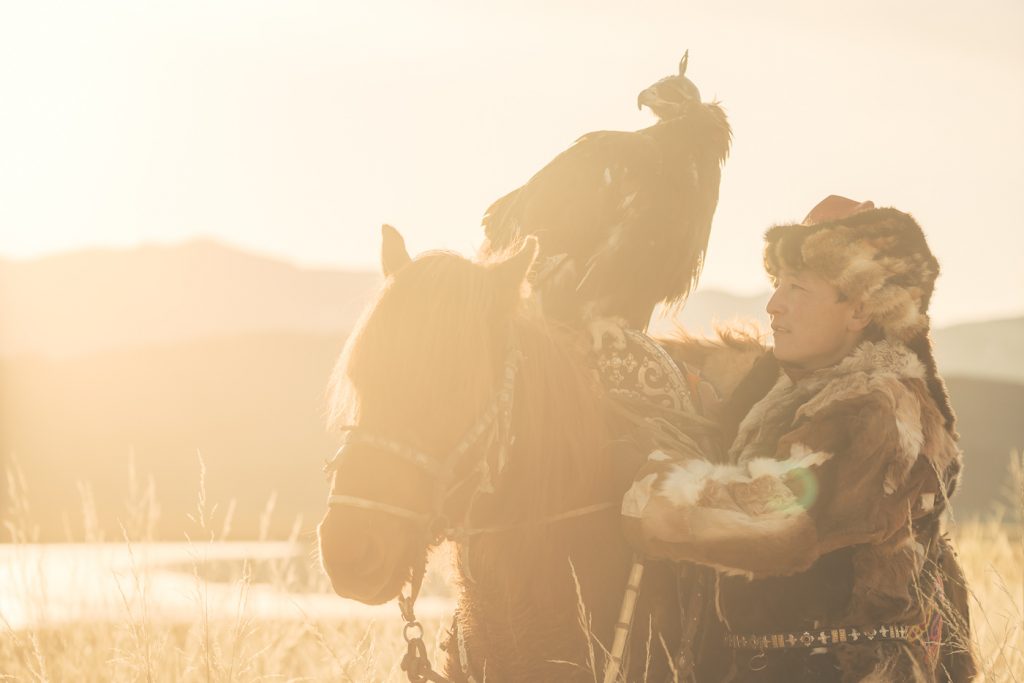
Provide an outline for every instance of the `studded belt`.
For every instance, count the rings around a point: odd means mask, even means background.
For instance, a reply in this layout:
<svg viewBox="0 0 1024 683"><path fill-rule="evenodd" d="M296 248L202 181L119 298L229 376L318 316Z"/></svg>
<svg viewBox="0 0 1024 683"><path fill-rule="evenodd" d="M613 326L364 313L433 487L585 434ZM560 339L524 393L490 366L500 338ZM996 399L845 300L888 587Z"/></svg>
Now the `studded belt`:
<svg viewBox="0 0 1024 683"><path fill-rule="evenodd" d="M819 647L847 643L861 643L883 641L923 641L926 631L924 627L917 625L883 625L877 627L863 628L849 627L824 629L812 631L766 634L726 634L725 641L727 645L736 649L760 650Z"/></svg>
<svg viewBox="0 0 1024 683"><path fill-rule="evenodd" d="M930 660L936 660L943 633L943 617L937 603L944 595L942 577L935 577L936 598L926 603L924 618L920 624L892 624L869 627L848 627L816 629L799 632L789 632L769 634L739 634L727 633L725 637L726 646L736 649L765 651L783 649L825 647L840 644L860 644L883 641L903 641L923 646Z"/></svg>

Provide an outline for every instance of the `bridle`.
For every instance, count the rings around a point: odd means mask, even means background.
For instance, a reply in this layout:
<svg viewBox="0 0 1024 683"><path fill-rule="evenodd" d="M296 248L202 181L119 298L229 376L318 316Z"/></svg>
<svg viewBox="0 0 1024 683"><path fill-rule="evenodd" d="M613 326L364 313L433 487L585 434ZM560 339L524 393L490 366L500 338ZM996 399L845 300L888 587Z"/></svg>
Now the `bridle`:
<svg viewBox="0 0 1024 683"><path fill-rule="evenodd" d="M452 527L445 511L448 501L465 480L455 482L456 473L470 449L491 431L498 446L496 457L500 471L507 456L514 390L521 354L513 349L507 354L503 367L502 383L478 417L454 447L442 457L433 456L398 440L371 432L358 425L345 426L346 438L336 453L324 466L324 471L329 474L336 470L353 446L362 446L394 456L424 473L432 482L431 509L427 513L356 496L333 494L327 499L330 506L347 506L385 513L414 522L428 535L427 541L455 538L467 530L463 527ZM493 490L490 468L486 457L481 457L474 470L480 472L479 492Z"/></svg>
<svg viewBox="0 0 1024 683"><path fill-rule="evenodd" d="M522 354L513 347L505 357L501 385L474 422L451 451L438 458L397 440L371 432L358 425L345 426L346 438L336 453L324 466L325 473L332 477L346 455L354 446L363 446L395 456L424 473L432 482L431 510L423 512L367 498L332 493L328 499L328 506L344 506L385 513L415 523L421 531L425 547L442 540L463 541L459 545L461 553L468 554L468 539L474 536L533 525L554 523L616 507L619 503L601 502L524 523L472 528L469 521L475 499L480 494L493 492L495 480L504 467L512 441L511 426L515 387ZM400 593L397 599L405 623L403 634L408 649L401 665L411 682L451 683L431 668L422 639L423 629L415 616L414 607L425 573L426 555L414 566L408 597ZM459 524L453 526L445 511L451 497L474 473L478 475L477 487L470 493L469 502ZM456 481L456 475L470 450L487 436L492 448L482 448L476 465L464 479ZM464 676L470 681L464 649L460 642L460 658ZM488 457L493 449L497 472L492 472ZM464 557L463 569L469 575L469 559Z"/></svg>

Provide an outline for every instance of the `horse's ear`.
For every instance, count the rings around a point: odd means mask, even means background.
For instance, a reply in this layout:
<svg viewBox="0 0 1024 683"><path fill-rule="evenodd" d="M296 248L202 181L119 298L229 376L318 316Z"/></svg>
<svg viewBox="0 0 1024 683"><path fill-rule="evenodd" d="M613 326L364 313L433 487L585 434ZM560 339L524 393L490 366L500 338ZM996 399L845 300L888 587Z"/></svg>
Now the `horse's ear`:
<svg viewBox="0 0 1024 683"><path fill-rule="evenodd" d="M537 256L539 248L538 241L535 236L531 235L526 238L518 251L512 256L493 267L493 273L503 287L512 288L518 291Z"/></svg>
<svg viewBox="0 0 1024 683"><path fill-rule="evenodd" d="M384 276L389 277L411 261L405 245L404 239L397 229L385 223L382 227L382 239L381 262Z"/></svg>

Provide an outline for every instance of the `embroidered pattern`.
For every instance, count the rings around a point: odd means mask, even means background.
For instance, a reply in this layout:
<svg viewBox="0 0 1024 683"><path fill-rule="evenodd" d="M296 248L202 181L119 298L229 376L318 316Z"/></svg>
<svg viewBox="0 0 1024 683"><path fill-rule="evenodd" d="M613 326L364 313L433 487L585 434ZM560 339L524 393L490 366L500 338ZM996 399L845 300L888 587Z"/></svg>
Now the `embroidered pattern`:
<svg viewBox="0 0 1024 683"><path fill-rule="evenodd" d="M603 384L610 395L638 402L654 404L673 411L692 413L696 412L690 396L686 379L664 349L645 334L631 329L624 329L626 348L621 350L605 347L597 358L597 366Z"/></svg>

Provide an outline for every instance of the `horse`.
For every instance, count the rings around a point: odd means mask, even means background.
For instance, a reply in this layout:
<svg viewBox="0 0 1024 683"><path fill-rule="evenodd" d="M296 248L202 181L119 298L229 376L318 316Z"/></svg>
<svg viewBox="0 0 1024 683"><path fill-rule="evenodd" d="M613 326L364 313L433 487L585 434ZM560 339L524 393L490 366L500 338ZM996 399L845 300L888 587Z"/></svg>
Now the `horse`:
<svg viewBox="0 0 1024 683"><path fill-rule="evenodd" d="M578 334L533 312L525 295L525 279L537 252L535 238L528 238L517 252L479 263L450 252L428 252L411 260L399 233L385 225L382 261L386 284L347 341L335 371L333 419L349 436L330 468L334 475L330 505L318 528L321 562L337 594L374 605L398 598L408 627L415 622L412 607L429 551L447 536L457 545L458 604L443 671L453 681L594 681L611 651L634 558L619 529L618 512L622 496L647 452L625 435ZM625 651L631 654L619 675L629 681L670 679L677 671L673 659L682 630L674 566L648 562ZM680 341L671 350L681 359L692 346Z"/></svg>

